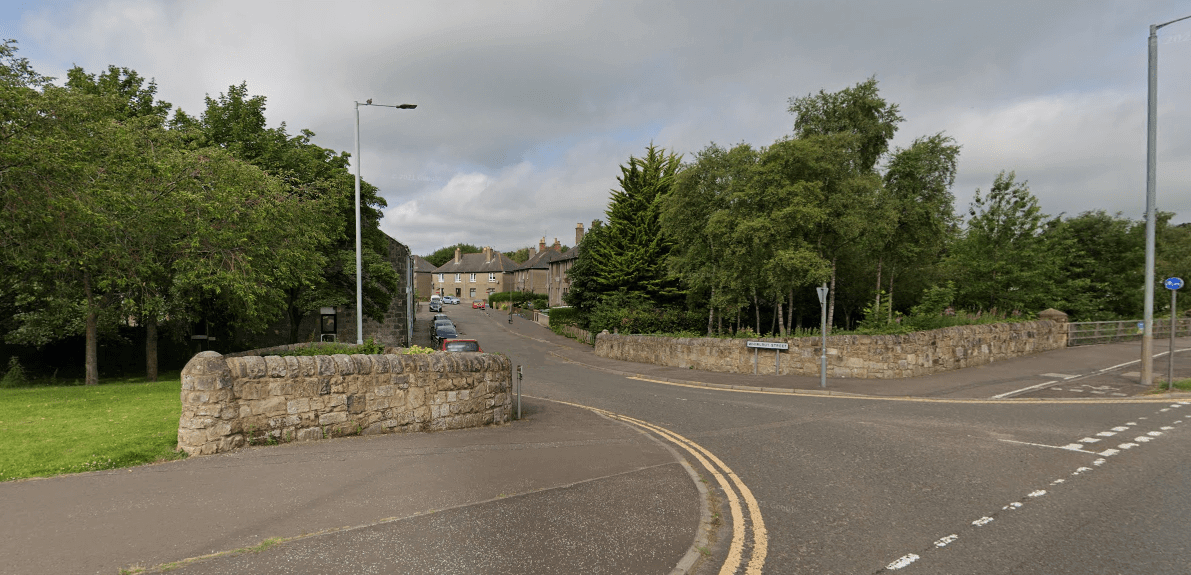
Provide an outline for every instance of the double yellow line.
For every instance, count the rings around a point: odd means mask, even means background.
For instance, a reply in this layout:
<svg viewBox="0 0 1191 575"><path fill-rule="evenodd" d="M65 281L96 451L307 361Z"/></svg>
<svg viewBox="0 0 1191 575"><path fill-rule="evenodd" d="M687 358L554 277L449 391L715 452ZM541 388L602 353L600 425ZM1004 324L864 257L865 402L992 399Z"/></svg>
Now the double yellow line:
<svg viewBox="0 0 1191 575"><path fill-rule="evenodd" d="M759 504L748 487L725 463L704 447L672 431L631 417L584 405L555 400L560 403L589 410L609 418L622 421L658 435L689 453L707 470L718 483L728 499L732 520L732 537L726 559L719 572L720 575L732 575L738 572L743 561L745 544L750 526L752 535L752 548L744 574L749 575L760 575L767 555L768 539ZM741 500L748 511L748 523L746 524Z"/></svg>

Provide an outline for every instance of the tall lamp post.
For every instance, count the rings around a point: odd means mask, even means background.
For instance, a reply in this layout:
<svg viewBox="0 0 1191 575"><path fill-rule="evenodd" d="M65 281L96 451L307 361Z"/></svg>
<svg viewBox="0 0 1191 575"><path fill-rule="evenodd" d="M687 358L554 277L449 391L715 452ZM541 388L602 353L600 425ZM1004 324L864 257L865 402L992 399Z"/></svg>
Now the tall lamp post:
<svg viewBox="0 0 1191 575"><path fill-rule="evenodd" d="M1148 97L1146 189L1146 230L1145 281L1140 384L1149 387L1153 380L1153 318L1155 267L1156 201L1156 149L1157 97L1157 31L1161 28L1173 23L1190 18L1186 16L1178 19L1155 25L1151 25L1148 40Z"/></svg>
<svg viewBox="0 0 1191 575"><path fill-rule="evenodd" d="M387 107L399 109L415 109L417 104L385 105L372 103L372 99L368 99L365 103L355 102L355 154L354 161L356 169L355 180L355 245L356 267L356 324L357 345L363 345L362 328L363 315L362 300L361 211L360 191L361 189L360 124L359 106L368 106Z"/></svg>

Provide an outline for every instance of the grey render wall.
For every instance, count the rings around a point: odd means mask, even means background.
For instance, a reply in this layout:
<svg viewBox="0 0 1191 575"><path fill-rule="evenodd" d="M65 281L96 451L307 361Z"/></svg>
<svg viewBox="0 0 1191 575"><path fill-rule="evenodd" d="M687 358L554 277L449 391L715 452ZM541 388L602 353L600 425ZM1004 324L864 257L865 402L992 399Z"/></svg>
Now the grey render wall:
<svg viewBox="0 0 1191 575"><path fill-rule="evenodd" d="M848 335L827 337L828 376L833 377L886 379L911 377L981 365L1009 358L1065 347L1067 342L1067 323L1048 320L1025 322L963 326L899 335ZM597 335L595 349L597 355L619 360L730 373L753 373L754 350L747 348L745 339L699 338L680 338L634 335L616 335L605 332ZM782 352L780 375L819 375L820 338L757 338L761 341L788 343L790 350ZM756 354L759 374L775 374L775 351L762 349Z"/></svg>
<svg viewBox="0 0 1191 575"><path fill-rule="evenodd" d="M231 450L246 444L267 441L315 440L330 436L441 430L507 423L510 416L511 364L507 357L493 354L443 352L421 355L255 356L225 357L211 350L195 355L182 371L182 412L178 433L178 448L192 455L205 455Z"/></svg>

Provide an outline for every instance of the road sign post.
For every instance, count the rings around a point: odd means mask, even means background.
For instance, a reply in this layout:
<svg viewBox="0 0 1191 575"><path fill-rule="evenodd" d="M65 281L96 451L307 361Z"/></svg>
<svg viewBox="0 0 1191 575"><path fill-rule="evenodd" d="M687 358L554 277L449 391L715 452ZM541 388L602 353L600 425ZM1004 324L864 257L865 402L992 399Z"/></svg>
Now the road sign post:
<svg viewBox="0 0 1191 575"><path fill-rule="evenodd" d="M1171 293L1171 318L1168 365L1168 391L1173 390L1174 368L1175 339L1177 328L1177 316L1176 312L1177 292L1183 285L1181 278L1173 277L1165 280L1164 285Z"/></svg>
<svg viewBox="0 0 1191 575"><path fill-rule="evenodd" d="M758 374L758 357L759 349L772 349L776 351L775 362L775 375L780 375L780 354L781 350L789 350L789 344L780 342L750 341L746 341L746 348L750 348L754 349L754 374Z"/></svg>
<svg viewBox="0 0 1191 575"><path fill-rule="evenodd" d="M828 288L826 282L823 286L816 288L819 301L821 305L821 349L820 376L821 388L826 388L826 373L827 361L826 342L827 302Z"/></svg>

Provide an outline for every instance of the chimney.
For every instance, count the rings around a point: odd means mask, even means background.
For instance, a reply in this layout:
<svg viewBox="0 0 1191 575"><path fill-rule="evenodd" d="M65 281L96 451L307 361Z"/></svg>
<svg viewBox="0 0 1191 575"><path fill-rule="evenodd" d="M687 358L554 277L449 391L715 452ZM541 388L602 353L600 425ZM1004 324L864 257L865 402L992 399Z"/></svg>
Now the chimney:
<svg viewBox="0 0 1191 575"><path fill-rule="evenodd" d="M485 259L485 263L491 262L492 258L492 249L490 246L486 246L483 248L483 252Z"/></svg>
<svg viewBox="0 0 1191 575"><path fill-rule="evenodd" d="M545 251L546 249L545 237L542 237L540 241L538 251Z"/></svg>
<svg viewBox="0 0 1191 575"><path fill-rule="evenodd" d="M575 246L578 246L580 244L584 234L584 227L581 222L577 224L575 234Z"/></svg>
<svg viewBox="0 0 1191 575"><path fill-rule="evenodd" d="M460 262L461 256L460 248L458 246L455 250L454 262L456 263L456 264Z"/></svg>
<svg viewBox="0 0 1191 575"><path fill-rule="evenodd" d="M528 252L528 258L531 259L536 255L537 251L536 247L530 246L527 248Z"/></svg>
<svg viewBox="0 0 1191 575"><path fill-rule="evenodd" d="M557 237L556 237L552 246L551 247L552 250L559 252L561 252L561 245Z"/></svg>

